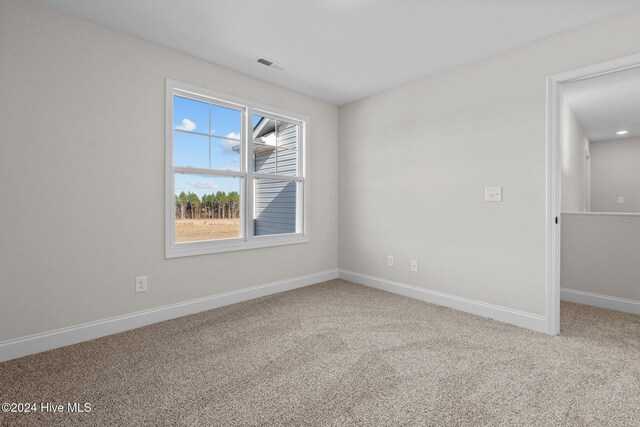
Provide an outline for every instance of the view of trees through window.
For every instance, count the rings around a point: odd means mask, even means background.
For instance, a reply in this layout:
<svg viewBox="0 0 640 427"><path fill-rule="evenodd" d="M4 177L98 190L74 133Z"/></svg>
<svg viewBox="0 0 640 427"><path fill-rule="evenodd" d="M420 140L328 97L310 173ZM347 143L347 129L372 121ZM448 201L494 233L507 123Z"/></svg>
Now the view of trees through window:
<svg viewBox="0 0 640 427"><path fill-rule="evenodd" d="M208 240L212 238L231 238L239 236L240 200L240 194L236 191L232 191L227 194L223 191L209 194L205 194L201 197L194 193L182 191L179 195L175 195L176 229L176 241L180 242L204 240Z"/></svg>
<svg viewBox="0 0 640 427"><path fill-rule="evenodd" d="M178 251L200 250L214 244L230 247L240 242L275 241L284 234L291 242L291 235L302 234L302 206L304 182L302 163L302 122L238 102L226 101L175 89L172 95L169 149L170 154L168 172L173 176L169 181L173 191L168 196L169 218L174 217L168 231L172 233L168 241ZM226 239L234 239L227 242L213 242Z"/></svg>
<svg viewBox="0 0 640 427"><path fill-rule="evenodd" d="M175 239L176 243L234 238L240 237L240 179L232 176L219 176L219 172L240 171L241 111L184 97L174 96L173 125L173 165L180 168L181 173L174 173L175 211ZM190 172L197 169L201 173Z"/></svg>

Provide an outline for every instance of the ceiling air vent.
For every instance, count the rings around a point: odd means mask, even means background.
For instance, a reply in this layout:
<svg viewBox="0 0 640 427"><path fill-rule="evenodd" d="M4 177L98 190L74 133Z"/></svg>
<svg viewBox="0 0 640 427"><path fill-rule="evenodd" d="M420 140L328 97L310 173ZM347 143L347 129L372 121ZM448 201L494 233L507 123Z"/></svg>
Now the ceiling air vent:
<svg viewBox="0 0 640 427"><path fill-rule="evenodd" d="M268 59L264 57L258 57L256 60L257 63L264 65L268 67L276 70L281 71L285 70L287 67L272 60Z"/></svg>

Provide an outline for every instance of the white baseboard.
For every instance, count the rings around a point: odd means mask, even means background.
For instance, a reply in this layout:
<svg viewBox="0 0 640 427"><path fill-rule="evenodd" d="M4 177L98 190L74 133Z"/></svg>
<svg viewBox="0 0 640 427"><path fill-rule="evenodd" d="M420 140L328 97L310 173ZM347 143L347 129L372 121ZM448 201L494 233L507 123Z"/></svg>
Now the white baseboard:
<svg viewBox="0 0 640 427"><path fill-rule="evenodd" d="M571 289L565 288L561 288L561 300L612 310L639 315L640 315L640 301L621 298L609 296Z"/></svg>
<svg viewBox="0 0 640 427"><path fill-rule="evenodd" d="M502 322L544 333L547 332L547 321L545 317L465 298L425 289L402 283L395 282L346 270L340 270L340 278L364 285L424 301L430 303L451 308L472 314L493 319Z"/></svg>
<svg viewBox="0 0 640 427"><path fill-rule="evenodd" d="M204 311L257 298L338 278L340 272L336 269L318 273L284 280L239 290L142 311L83 324L24 337L0 342L0 362L9 360L113 334L168 320Z"/></svg>

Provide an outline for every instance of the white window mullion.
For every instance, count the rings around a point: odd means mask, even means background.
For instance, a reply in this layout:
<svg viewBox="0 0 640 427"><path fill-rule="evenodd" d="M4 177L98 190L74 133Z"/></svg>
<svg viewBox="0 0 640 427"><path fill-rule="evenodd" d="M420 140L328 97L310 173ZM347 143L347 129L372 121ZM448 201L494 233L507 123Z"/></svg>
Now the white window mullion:
<svg viewBox="0 0 640 427"><path fill-rule="evenodd" d="M238 102L232 102L226 101L223 97L213 96L204 96L195 92L187 90L179 89L174 89L173 91L175 95L184 97L199 101L205 103L209 104L213 103L220 106L224 107L238 110L246 107L242 101Z"/></svg>
<svg viewBox="0 0 640 427"><path fill-rule="evenodd" d="M267 111L262 109L254 108L254 113L263 117L274 120L280 120L299 125L303 125L303 120L301 120L285 113L278 114Z"/></svg>
<svg viewBox="0 0 640 427"><path fill-rule="evenodd" d="M240 152L240 169L244 172L240 188L240 206L239 210L240 222L240 237L246 241L248 235L248 231L246 226L247 222L246 202L247 194L247 171L246 164L247 152L246 145L242 141L247 140L248 130L248 108L246 107L242 109L241 124L241 132L240 139L241 137Z"/></svg>
<svg viewBox="0 0 640 427"><path fill-rule="evenodd" d="M179 167L173 167L173 172L176 173L190 175L196 175L219 176L224 176L240 178L244 177L245 173L241 171L234 171L218 169L205 169L201 168Z"/></svg>
<svg viewBox="0 0 640 427"><path fill-rule="evenodd" d="M171 83L167 80L166 87L166 99L165 132L166 133L165 156L166 161L165 170L165 255L168 256L172 253L175 245L175 237L176 233L175 226L175 219L176 215L175 210L176 206L175 201L175 188L173 166L173 105L174 91Z"/></svg>
<svg viewBox="0 0 640 427"><path fill-rule="evenodd" d="M303 181L304 178L302 176L288 175L271 174L259 173L253 173L253 177L255 178L264 179L269 179L283 181Z"/></svg>
<svg viewBox="0 0 640 427"><path fill-rule="evenodd" d="M208 127L209 131L208 132L208 168L211 169L211 132L212 124L211 109L211 104L208 104L208 122L209 120Z"/></svg>
<svg viewBox="0 0 640 427"><path fill-rule="evenodd" d="M255 206L254 183L253 144L253 126L254 128L253 118L254 112L252 107L247 107L247 113L246 134L243 140L243 145L245 149L246 156L244 164L247 178L245 186L246 190L245 205L246 203L245 216L244 220L246 231L246 241L251 242L255 240L254 231L254 212Z"/></svg>
<svg viewBox="0 0 640 427"><path fill-rule="evenodd" d="M306 165L304 164L305 154L304 155L306 136L306 127L303 123L298 125L297 168L297 172L298 176L302 177L302 181L297 183L296 206L296 217L297 219L296 232L302 234L306 234L307 225L305 220L307 215L305 203L306 199L307 184L306 175L307 177Z"/></svg>
<svg viewBox="0 0 640 427"><path fill-rule="evenodd" d="M279 120L275 120L274 123L275 144L275 151L274 149L275 157L275 174L278 174L279 168L278 170L279 151L278 130Z"/></svg>

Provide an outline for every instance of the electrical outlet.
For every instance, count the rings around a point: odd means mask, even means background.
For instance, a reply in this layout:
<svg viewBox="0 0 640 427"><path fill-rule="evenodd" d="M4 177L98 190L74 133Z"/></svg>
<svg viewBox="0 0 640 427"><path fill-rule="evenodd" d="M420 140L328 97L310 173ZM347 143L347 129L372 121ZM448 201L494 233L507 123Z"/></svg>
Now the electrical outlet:
<svg viewBox="0 0 640 427"><path fill-rule="evenodd" d="M390 267L394 267L394 256L390 255L388 255L387 260L387 266Z"/></svg>
<svg viewBox="0 0 640 427"><path fill-rule="evenodd" d="M413 272L418 272L418 261L414 259L410 261L410 270Z"/></svg>
<svg viewBox="0 0 640 427"><path fill-rule="evenodd" d="M135 278L135 291L136 293L145 292L147 291L147 276L140 276Z"/></svg>

